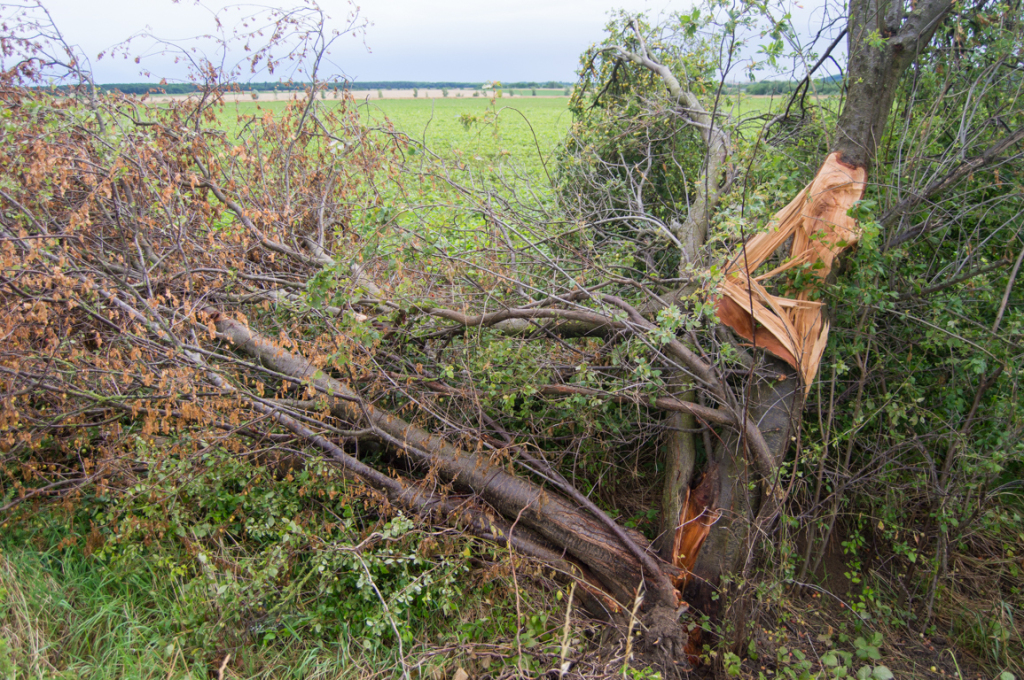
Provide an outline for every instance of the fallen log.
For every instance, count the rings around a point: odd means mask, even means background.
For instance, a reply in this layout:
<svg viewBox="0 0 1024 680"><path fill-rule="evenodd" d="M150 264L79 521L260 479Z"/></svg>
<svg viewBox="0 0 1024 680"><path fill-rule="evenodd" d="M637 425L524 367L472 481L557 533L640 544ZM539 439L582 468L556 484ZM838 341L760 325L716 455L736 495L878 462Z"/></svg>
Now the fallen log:
<svg viewBox="0 0 1024 680"><path fill-rule="evenodd" d="M327 396L332 412L347 421L362 423L374 429L382 438L443 478L478 495L508 520L519 523L553 544L564 547L569 556L587 567L615 599L624 606L632 601L638 584L645 583L650 599L672 607L678 606L678 594L670 579L678 571L671 565L657 560L646 539L635 532L627 533L632 546L624 545L618 532L611 531L605 522L565 499L519 476L511 474L485 456L457 448L441 437L423 430L364 400L352 389L318 369L302 356L288 352L244 325L213 310L207 310L215 325L217 334L277 373L287 375ZM639 559L637 551L649 559Z"/></svg>

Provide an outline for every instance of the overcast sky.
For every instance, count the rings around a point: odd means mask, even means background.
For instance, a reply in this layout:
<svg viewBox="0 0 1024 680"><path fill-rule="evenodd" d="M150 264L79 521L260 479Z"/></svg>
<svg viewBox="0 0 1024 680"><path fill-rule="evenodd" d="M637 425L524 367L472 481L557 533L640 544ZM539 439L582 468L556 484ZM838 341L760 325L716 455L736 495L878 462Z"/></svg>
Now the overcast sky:
<svg viewBox="0 0 1024 680"><path fill-rule="evenodd" d="M332 53L333 62L349 75L361 80L474 81L572 81L579 54L591 43L601 38L608 11L612 6L634 11L649 9L656 14L671 6L667 0L360 0L360 15L372 22L363 39L345 38ZM93 60L100 51L148 27L163 38L180 39L212 31L211 12L185 3L175 4L170 0L43 0L70 43L80 45ZM142 80L139 67L132 61L106 59L92 62L98 82L129 82ZM337 19L344 19L346 5L329 0L321 4ZM150 60L155 75L171 65ZM211 7L221 7L229 3L210 2Z"/></svg>
<svg viewBox="0 0 1024 680"><path fill-rule="evenodd" d="M590 44L601 39L609 10L614 7L634 11L646 10L653 16L690 7L692 0L437 0L361 0L360 15L372 23L363 39L343 38L332 51L333 73L341 72L361 81L390 80L438 81L574 81L579 54ZM148 27L155 34L175 41L213 31L212 11L184 2L176 4L169 0L43 0L70 43L79 45L92 60L97 83L141 82L140 67L131 60L113 59L94 60L97 53ZM152 57L142 62L156 75L178 79L184 76L182 67ZM338 20L344 19L348 6L337 0L323 0L322 6ZM273 76L264 74L256 80L278 80L281 72ZM224 7L228 2L206 2L209 7ZM146 45L139 42L135 54Z"/></svg>

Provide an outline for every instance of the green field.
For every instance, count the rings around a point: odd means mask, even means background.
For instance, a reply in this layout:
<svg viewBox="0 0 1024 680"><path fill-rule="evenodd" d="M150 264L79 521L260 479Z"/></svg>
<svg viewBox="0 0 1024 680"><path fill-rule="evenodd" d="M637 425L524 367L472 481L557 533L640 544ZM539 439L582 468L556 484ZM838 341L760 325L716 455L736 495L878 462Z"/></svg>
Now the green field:
<svg viewBox="0 0 1024 680"><path fill-rule="evenodd" d="M568 98L504 98L384 99L368 97L356 102L361 120L370 128L381 127L388 121L407 136L415 148L425 148L452 162L469 165L500 160L508 160L542 174L544 163L549 163L570 125L571 115L567 108ZM243 102L225 105L221 117L225 129L230 133L236 132L253 116L282 111L290 103L285 101Z"/></svg>
<svg viewBox="0 0 1024 680"><path fill-rule="evenodd" d="M504 97L500 98L380 99L369 93L356 101L361 120L371 127L379 127L387 121L423 148L454 162L474 165L481 161L508 160L543 175L543 163L550 163L571 123L571 115L566 97ZM787 102L786 97L723 96L719 102L720 111L734 118L743 118L765 114ZM227 104L221 114L225 129L233 133L253 116L282 110L290 103L286 101L256 101Z"/></svg>
<svg viewBox="0 0 1024 680"><path fill-rule="evenodd" d="M529 167L536 167L541 156L546 162L557 149L572 121L565 98L505 98L495 99L483 97L466 99L402 100L368 100L360 105L361 117L370 124L379 123L386 117L399 129L429 149L451 159L467 161L508 157Z"/></svg>

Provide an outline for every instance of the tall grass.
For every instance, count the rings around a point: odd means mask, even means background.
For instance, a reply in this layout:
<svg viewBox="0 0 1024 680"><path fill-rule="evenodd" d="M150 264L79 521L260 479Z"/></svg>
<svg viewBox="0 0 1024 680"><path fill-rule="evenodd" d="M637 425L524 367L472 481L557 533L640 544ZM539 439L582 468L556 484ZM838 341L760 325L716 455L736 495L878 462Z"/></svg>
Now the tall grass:
<svg viewBox="0 0 1024 680"><path fill-rule="evenodd" d="M54 549L44 552L6 547L0 563L0 673L10 678L58 677L63 678L86 677L100 680L107 678L204 677L207 672L179 657L169 625L176 604L173 585L159 580L141 563L131 570L90 563L76 550Z"/></svg>
<svg viewBox="0 0 1024 680"><path fill-rule="evenodd" d="M85 556L78 549L54 549L38 553L29 546L15 547L7 545L0 556L0 679L44 678L103 680L189 678L343 678L391 677L401 665L390 650L370 654L354 640L341 640L336 644L325 644L298 637L271 645L253 644L234 648L230 656L222 649L206 649L198 656L187 651L189 631L180 624L183 607L194 607L196 603L183 595L176 583L151 571L146 560L136 560L126 565L112 565Z"/></svg>

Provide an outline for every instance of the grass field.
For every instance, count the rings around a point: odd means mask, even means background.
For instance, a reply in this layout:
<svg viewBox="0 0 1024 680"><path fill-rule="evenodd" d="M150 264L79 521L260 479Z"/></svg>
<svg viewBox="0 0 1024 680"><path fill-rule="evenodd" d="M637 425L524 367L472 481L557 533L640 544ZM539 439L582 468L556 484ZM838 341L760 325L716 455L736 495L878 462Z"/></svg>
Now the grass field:
<svg viewBox="0 0 1024 680"><path fill-rule="evenodd" d="M361 118L372 124L383 121L386 116L394 126L436 153L457 160L509 157L527 166L536 166L542 156L546 162L556 150L572 122L565 98L504 98L493 100L482 97L469 99L402 100L366 101L360 105Z"/></svg>
<svg viewBox="0 0 1024 680"><path fill-rule="evenodd" d="M388 119L400 131L423 147L451 161L467 163L508 159L542 174L544 165L556 151L571 121L566 98L516 97L493 100L489 97L428 99L377 99L370 96L356 102L361 120L371 127L379 127ZM226 104L221 116L224 127L232 135L252 116L281 111L290 103L285 101L243 102Z"/></svg>
<svg viewBox="0 0 1024 680"><path fill-rule="evenodd" d="M571 115L568 109L568 97L552 97L453 98L379 99L372 93L365 93L364 98L355 100L361 119L370 127L380 126L387 120L412 140L447 160L472 165L482 162L512 161L537 177L543 177L544 164L550 164L571 124ZM222 114L224 128L233 133L252 116L281 111L290 103L286 101L254 101L226 104ZM786 103L786 97L732 97L721 97L719 104L720 111L734 118L758 116Z"/></svg>

